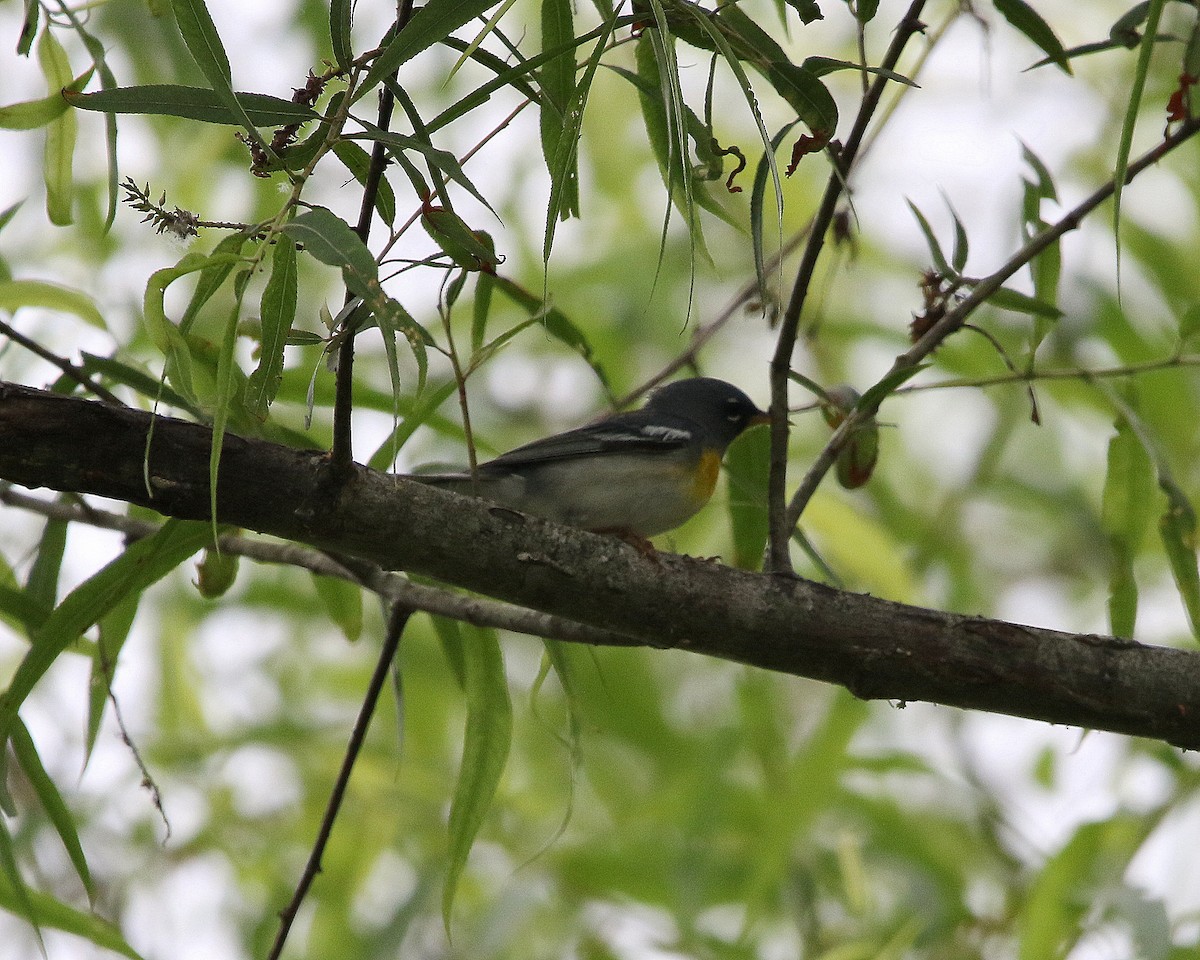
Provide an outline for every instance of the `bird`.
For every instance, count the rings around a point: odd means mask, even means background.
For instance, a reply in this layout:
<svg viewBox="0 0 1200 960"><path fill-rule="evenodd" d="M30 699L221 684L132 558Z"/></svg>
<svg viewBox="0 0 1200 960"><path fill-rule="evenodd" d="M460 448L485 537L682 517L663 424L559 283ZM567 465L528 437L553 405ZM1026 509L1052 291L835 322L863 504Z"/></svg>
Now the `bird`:
<svg viewBox="0 0 1200 960"><path fill-rule="evenodd" d="M408 474L408 478L459 494L476 496L517 511L594 532L618 535L637 545L648 544L648 538L681 526L705 505L713 494L726 448L747 428L770 421L769 414L759 409L742 390L717 378L695 377L669 383L654 392L639 410L614 414L593 423L526 444L476 467L475 473Z"/></svg>

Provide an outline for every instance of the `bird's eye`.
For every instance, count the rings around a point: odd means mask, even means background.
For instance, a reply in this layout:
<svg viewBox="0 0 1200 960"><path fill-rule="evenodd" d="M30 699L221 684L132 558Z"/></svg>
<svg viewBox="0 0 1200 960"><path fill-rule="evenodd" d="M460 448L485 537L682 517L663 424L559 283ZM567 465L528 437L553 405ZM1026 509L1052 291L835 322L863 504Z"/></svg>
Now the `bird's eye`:
<svg viewBox="0 0 1200 960"><path fill-rule="evenodd" d="M742 418L741 404L734 398L730 398L726 401L727 419L731 422L736 422Z"/></svg>

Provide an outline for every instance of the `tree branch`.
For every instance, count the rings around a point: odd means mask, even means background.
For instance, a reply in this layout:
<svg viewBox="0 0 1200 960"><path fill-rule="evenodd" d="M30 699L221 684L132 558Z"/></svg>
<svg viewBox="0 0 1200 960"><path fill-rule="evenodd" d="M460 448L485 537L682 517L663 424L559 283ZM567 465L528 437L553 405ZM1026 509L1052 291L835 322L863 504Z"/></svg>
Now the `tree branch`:
<svg viewBox="0 0 1200 960"><path fill-rule="evenodd" d="M564 527L359 466L340 484L326 455L228 435L223 446L217 502L220 521L416 573L658 646L670 646L845 686L860 697L927 701L1160 739L1200 750L1200 653L1144 645L1111 637L1078 635L909 606L797 579L752 573L667 553L648 558L619 540ZM143 457L152 414L0 383L0 477L21 485L96 494L150 507L166 515L199 520L209 519L208 458L212 432L204 426L158 417L149 454L150 495L143 480Z"/></svg>

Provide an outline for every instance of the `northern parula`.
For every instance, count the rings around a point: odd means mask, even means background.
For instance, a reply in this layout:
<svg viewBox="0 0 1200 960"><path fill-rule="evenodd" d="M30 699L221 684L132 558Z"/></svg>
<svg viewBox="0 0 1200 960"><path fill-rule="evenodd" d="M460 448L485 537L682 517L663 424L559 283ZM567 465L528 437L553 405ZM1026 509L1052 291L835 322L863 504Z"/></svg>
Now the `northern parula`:
<svg viewBox="0 0 1200 960"><path fill-rule="evenodd" d="M414 475L410 478L461 494L477 496L519 511L596 532L611 532L645 538L675 528L698 512L713 494L725 449L748 427L770 421L740 389L716 378L692 378L662 386L640 410L612 415L598 422L527 444L478 466L474 478L468 473Z"/></svg>

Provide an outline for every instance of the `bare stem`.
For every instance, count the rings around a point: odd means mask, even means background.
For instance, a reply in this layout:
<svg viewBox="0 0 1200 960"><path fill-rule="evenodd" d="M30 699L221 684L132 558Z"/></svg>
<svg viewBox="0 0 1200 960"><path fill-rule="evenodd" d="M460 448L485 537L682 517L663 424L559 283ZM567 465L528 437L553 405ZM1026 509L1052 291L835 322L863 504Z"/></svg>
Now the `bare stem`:
<svg viewBox="0 0 1200 960"><path fill-rule="evenodd" d="M841 150L834 157L834 168L830 174L822 201L814 218L787 308L784 313L771 366L771 453L768 495L770 533L767 570L784 573L792 570L789 554L790 533L795 524L788 522L785 508L788 431L787 414L787 384L802 311L817 262L866 131L888 81L886 75L880 74L871 85L861 104L850 134ZM913 0L902 20L880 65L883 71L893 71L912 36L924 29L920 19L925 0Z"/></svg>

